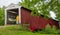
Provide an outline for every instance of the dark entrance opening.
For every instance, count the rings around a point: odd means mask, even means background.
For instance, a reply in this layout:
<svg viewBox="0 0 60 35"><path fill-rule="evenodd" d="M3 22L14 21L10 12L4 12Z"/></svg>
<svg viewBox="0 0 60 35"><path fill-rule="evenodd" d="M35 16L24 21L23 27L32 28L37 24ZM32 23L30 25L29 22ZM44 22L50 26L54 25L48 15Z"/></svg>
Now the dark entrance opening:
<svg viewBox="0 0 60 35"><path fill-rule="evenodd" d="M18 8L14 9L11 9L7 10L7 24L16 24L16 16L20 15L19 14Z"/></svg>

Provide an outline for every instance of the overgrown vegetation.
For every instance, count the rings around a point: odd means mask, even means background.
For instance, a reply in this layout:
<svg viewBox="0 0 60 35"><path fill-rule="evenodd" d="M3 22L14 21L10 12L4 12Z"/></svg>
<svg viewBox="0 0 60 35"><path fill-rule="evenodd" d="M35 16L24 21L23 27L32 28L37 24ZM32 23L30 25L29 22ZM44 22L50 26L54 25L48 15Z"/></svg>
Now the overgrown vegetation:
<svg viewBox="0 0 60 35"><path fill-rule="evenodd" d="M54 25L52 29L50 25L47 25L45 29L45 30L42 31L42 33L43 33L47 34L45 33L50 34L60 34L60 30L58 28L57 30L55 26Z"/></svg>

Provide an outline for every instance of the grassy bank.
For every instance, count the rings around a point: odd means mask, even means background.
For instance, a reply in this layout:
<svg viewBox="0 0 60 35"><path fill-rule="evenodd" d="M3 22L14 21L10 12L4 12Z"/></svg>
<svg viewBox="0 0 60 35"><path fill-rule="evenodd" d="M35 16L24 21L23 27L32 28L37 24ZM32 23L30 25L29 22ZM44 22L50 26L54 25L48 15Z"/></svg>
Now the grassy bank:
<svg viewBox="0 0 60 35"><path fill-rule="evenodd" d="M9 26L2 28L0 28L0 35L59 35L57 34L42 34L41 31L33 33L33 32L25 30L19 25L12 25L14 26Z"/></svg>

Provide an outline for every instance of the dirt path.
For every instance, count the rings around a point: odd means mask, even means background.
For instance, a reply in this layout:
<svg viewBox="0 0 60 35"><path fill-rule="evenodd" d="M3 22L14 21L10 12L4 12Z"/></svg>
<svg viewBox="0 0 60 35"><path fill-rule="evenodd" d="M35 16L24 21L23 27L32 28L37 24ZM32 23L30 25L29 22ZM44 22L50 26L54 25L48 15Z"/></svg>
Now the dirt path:
<svg viewBox="0 0 60 35"><path fill-rule="evenodd" d="M13 26L18 26L16 25L3 25L5 26L0 26L0 28L3 28Z"/></svg>

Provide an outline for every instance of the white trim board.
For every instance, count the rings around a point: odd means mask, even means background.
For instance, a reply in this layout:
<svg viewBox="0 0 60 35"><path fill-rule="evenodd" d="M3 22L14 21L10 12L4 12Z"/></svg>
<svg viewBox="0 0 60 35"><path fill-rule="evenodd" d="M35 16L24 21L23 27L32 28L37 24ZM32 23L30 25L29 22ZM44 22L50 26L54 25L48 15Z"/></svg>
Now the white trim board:
<svg viewBox="0 0 60 35"><path fill-rule="evenodd" d="M5 26L7 23L7 9L5 9Z"/></svg>

